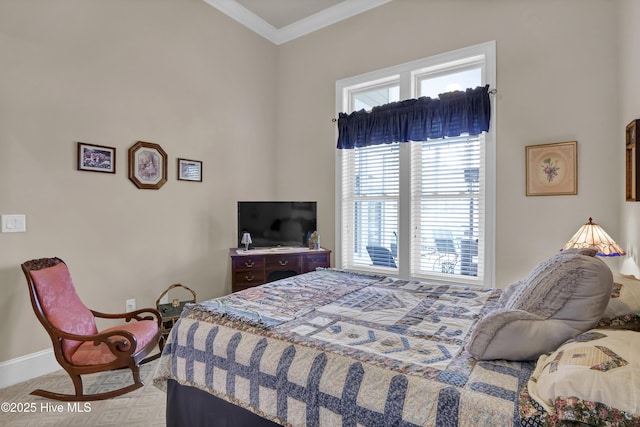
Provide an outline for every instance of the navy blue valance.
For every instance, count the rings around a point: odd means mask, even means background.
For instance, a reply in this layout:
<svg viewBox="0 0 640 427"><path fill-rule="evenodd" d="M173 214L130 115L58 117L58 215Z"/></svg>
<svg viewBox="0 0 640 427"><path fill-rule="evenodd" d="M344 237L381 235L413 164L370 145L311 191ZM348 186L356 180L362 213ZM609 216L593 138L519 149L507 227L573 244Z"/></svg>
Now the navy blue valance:
<svg viewBox="0 0 640 427"><path fill-rule="evenodd" d="M490 113L489 86L441 94L435 99L424 97L396 102L374 107L371 112L361 110L350 114L340 113L338 120L339 133L337 149L348 149L395 142L422 141L449 136L458 136L464 133L475 135L488 131L490 126Z"/></svg>

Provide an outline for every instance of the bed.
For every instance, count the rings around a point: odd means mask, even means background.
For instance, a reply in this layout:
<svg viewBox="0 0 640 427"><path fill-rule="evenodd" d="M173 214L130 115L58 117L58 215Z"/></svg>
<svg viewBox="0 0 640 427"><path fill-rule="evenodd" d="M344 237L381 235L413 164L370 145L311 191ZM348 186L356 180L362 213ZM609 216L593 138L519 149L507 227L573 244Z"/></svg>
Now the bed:
<svg viewBox="0 0 640 427"><path fill-rule="evenodd" d="M522 281L505 291L470 287L435 281L413 281L328 269L321 269L186 307L172 331L154 376L154 384L167 392L167 425L259 426L266 425L318 426L510 426L563 425L553 406L545 408L529 391L536 365L536 360L485 360L470 353L470 339L479 339L479 322L505 307L505 296L522 295ZM586 399L564 405L567 412L584 410ZM629 412L622 411L623 416L633 419Z"/></svg>

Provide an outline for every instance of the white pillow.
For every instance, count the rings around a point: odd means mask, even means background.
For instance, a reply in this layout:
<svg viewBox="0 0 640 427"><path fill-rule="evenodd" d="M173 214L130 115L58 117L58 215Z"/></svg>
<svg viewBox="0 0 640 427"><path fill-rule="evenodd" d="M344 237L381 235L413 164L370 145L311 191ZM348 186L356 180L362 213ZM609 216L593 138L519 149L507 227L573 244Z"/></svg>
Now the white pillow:
<svg viewBox="0 0 640 427"><path fill-rule="evenodd" d="M574 252L561 252L540 263L525 280L515 283L505 290L504 298L499 299L503 307L488 314L477 322L466 348L476 358L482 360L500 359L515 360L534 360L540 355L554 350L569 338L594 327L604 312L611 295L613 279L611 271L603 261L595 257Z"/></svg>
<svg viewBox="0 0 640 427"><path fill-rule="evenodd" d="M582 422L591 425L639 425L640 419L640 332L621 330L593 329L565 343L552 353L540 356L534 372L528 382L528 394L548 412L562 420ZM630 424L620 424L621 420Z"/></svg>
<svg viewBox="0 0 640 427"><path fill-rule="evenodd" d="M618 273L614 273L614 285L612 295L607 307L597 327L618 326L627 323L630 321L635 322L640 316L640 281L634 275L623 275Z"/></svg>

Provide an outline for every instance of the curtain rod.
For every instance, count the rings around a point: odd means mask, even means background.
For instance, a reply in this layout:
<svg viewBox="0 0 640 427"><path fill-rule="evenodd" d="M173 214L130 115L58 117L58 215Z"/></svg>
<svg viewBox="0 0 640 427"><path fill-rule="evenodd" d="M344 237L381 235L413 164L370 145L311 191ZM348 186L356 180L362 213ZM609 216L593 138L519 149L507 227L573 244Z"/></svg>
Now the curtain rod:
<svg viewBox="0 0 640 427"><path fill-rule="evenodd" d="M492 95L498 94L496 93L498 92L496 88L492 89L487 92ZM335 122L336 124L337 120L336 118L332 118L331 120L334 124Z"/></svg>

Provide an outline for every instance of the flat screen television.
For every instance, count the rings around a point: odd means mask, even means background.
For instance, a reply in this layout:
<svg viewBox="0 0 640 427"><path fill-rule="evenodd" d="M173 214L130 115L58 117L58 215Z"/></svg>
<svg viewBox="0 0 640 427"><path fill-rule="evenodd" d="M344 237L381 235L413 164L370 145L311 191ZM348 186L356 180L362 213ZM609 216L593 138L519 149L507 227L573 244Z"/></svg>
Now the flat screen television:
<svg viewBox="0 0 640 427"><path fill-rule="evenodd" d="M317 202L307 201L238 201L238 248L245 247L241 242L243 233L248 231L251 235L252 243L249 247L300 247L308 245L308 236L317 230Z"/></svg>

